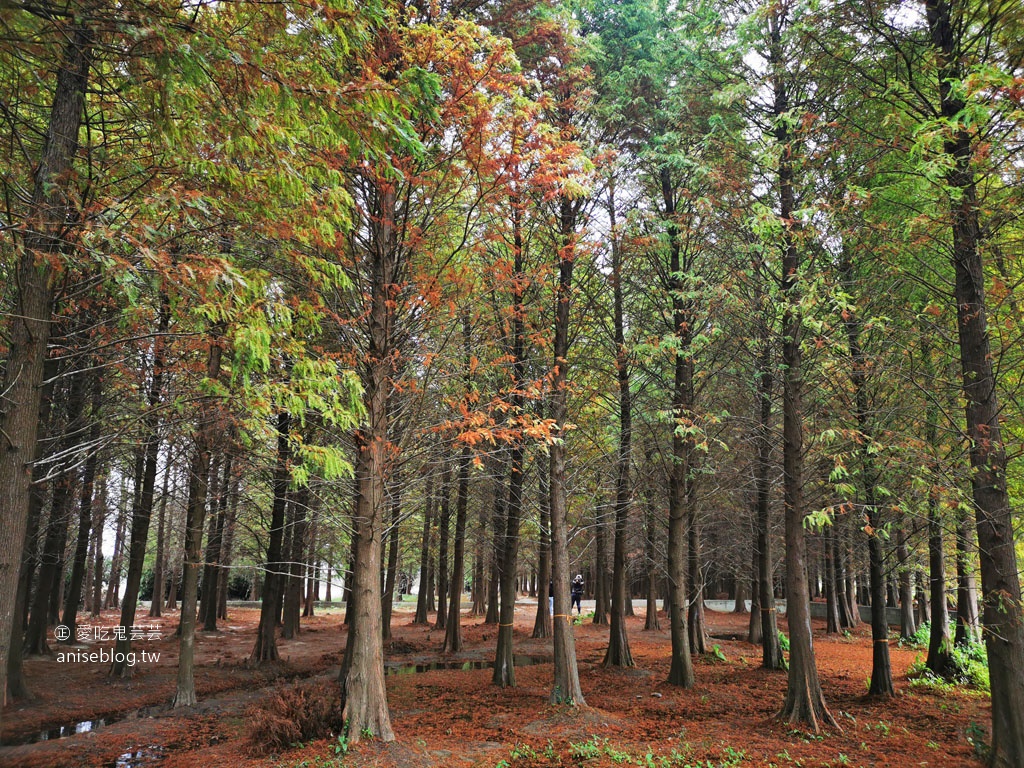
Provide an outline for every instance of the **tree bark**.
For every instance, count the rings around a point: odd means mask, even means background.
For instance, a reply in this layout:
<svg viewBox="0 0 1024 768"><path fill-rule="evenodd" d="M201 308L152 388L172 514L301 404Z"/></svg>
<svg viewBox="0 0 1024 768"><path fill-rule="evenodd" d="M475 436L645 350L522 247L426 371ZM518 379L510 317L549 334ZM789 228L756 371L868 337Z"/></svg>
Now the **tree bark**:
<svg viewBox="0 0 1024 768"><path fill-rule="evenodd" d="M779 717L791 723L804 723L817 733L822 724L836 725L825 703L818 678L810 619L806 545L803 523L806 513L803 484L803 414L802 325L799 282L800 254L795 240L796 206L794 183L794 142L786 116L790 110L786 66L782 51L782 30L785 8L774 10L769 20L771 40L769 62L772 69L773 103L775 141L780 153L778 169L779 219L783 228L781 288L784 299L782 326L783 408L783 450L787 604L787 616L790 633L790 660L787 697Z"/></svg>
<svg viewBox="0 0 1024 768"><path fill-rule="evenodd" d="M443 651L453 653L461 651L463 647L461 631L461 605L465 575L465 542L467 522L469 487L470 451L468 446L463 446L458 463L456 506L456 522L453 557L452 576L450 583L448 618Z"/></svg>
<svg viewBox="0 0 1024 768"><path fill-rule="evenodd" d="M672 458L669 481L668 565L671 660L668 682L686 688L692 687L695 681L687 626L686 543L686 523L692 498L693 437L685 432L693 424L693 363L691 355L692 329L692 310L683 297L678 229L675 223L676 205L669 169L663 168L660 173L665 217L668 223L673 314L673 330L678 346L675 356L672 404L673 415Z"/></svg>
<svg viewBox="0 0 1024 768"><path fill-rule="evenodd" d="M388 542L388 556L381 601L382 617L382 638L388 641L391 637L391 622L398 566L400 541L399 536L399 524L401 517L401 487L398 478L392 478L390 500L390 524L387 538Z"/></svg>
<svg viewBox="0 0 1024 768"><path fill-rule="evenodd" d="M102 405L102 374L97 371L92 380L90 415L91 422L88 441L91 448L85 464L79 504L80 508L79 527L69 586L64 607L64 611L61 623L69 629L68 642L73 642L77 636L77 617L82 597L82 589L87 566L88 548L92 531L92 520L93 494L99 455L97 447L101 434L102 426L100 418L100 409Z"/></svg>
<svg viewBox="0 0 1024 768"><path fill-rule="evenodd" d="M970 443L971 483L977 525L982 584L984 633L992 684L992 741L990 763L998 768L1024 765L1024 615L1013 531L1013 512L1006 485L1007 458L1001 434L1000 409L988 329L977 193L973 160L975 135L959 122L965 107L958 85L963 79L960 35L973 34L973 27L959 17L968 13L962 0L925 0L926 17L939 64L938 83L941 113L951 124L943 148L951 164L947 173L952 236L952 258L955 270L955 295L963 388L966 401L966 425Z"/></svg>
<svg viewBox="0 0 1024 768"><path fill-rule="evenodd" d="M630 473L632 457L632 405L630 385L629 352L626 345L622 285L622 255L619 247L614 194L614 176L610 179L608 210L610 219L612 267L613 311L616 374L619 390L619 442L618 446L614 516L614 536L611 617L608 647L603 662L604 667L634 667L626 629L627 574L626 565L626 534L631 502L631 484Z"/></svg>
<svg viewBox="0 0 1024 768"><path fill-rule="evenodd" d="M180 638L177 688L172 708L194 706L197 702L194 679L195 630L197 614L197 592L204 518L206 510L211 455L218 428L216 407L211 396L204 396L200 404L200 412L189 475L189 488L185 526L183 578L180 623ZM208 381L213 382L219 378L222 354L220 332L218 328L211 334L206 375Z"/></svg>
<svg viewBox="0 0 1024 768"><path fill-rule="evenodd" d="M450 531L451 463L446 455L442 462L442 474L440 488L440 496L438 537L439 541L437 567L436 572L438 601L434 629L444 629L447 622L447 601L449 589L448 550Z"/></svg>
<svg viewBox="0 0 1024 768"><path fill-rule="evenodd" d="M415 624L427 624L429 619L427 609L428 587L430 563L430 547L432 520L435 501L434 490L434 467L433 463L428 463L427 468L428 475L425 496L423 527L421 540L419 582L416 610L413 622Z"/></svg>
<svg viewBox="0 0 1024 768"><path fill-rule="evenodd" d="M0 388L0 446L0 575L0 693L6 701L10 640L16 625L17 589L28 518L32 459L35 455L38 433L43 367L47 356L57 257L66 252L70 241L69 223L77 220L74 195L77 183L73 170L91 61L93 34L83 25L75 22L67 31L39 165L35 171L32 196L17 267L17 290L4 330L7 341L8 355Z"/></svg>
<svg viewBox="0 0 1024 768"><path fill-rule="evenodd" d="M899 602L901 621L901 639L908 640L916 633L916 626L913 605L912 567L909 562L905 527L901 524L897 531L897 548L896 552L899 569Z"/></svg>
<svg viewBox="0 0 1024 768"><path fill-rule="evenodd" d="M63 570L63 559L67 541L72 493L75 477L73 471L64 469L53 482L50 504L50 518L47 525L31 614L25 641L24 652L31 655L48 653L47 632L53 595L57 593ZM65 403L66 423L56 451L59 455L74 450L80 438L79 431L83 426L82 422L85 410L86 373L79 372L72 375Z"/></svg>
<svg viewBox="0 0 1024 768"><path fill-rule="evenodd" d="M539 492L540 520L538 536L539 562L537 608L532 638L550 638L553 633L551 613L553 604L551 566L550 510L549 505L550 501L549 480L548 473L541 471L539 481Z"/></svg>
<svg viewBox="0 0 1024 768"><path fill-rule="evenodd" d="M260 619L255 644L249 660L252 664L278 660L279 656L276 641L276 615L282 587L282 555L286 509L288 502L288 489L290 478L289 464L291 459L290 437L291 419L288 411L281 411L277 418L277 452L272 481L273 498L266 565L262 586Z"/></svg>
<svg viewBox="0 0 1024 768"><path fill-rule="evenodd" d="M573 628L570 617L568 542L565 472L565 431L567 420L567 394L570 308L577 218L576 203L564 197L560 202L558 270L558 284L555 292L553 362L550 403L552 420L561 439L550 447L550 505L552 536L552 577L554 585L553 647L554 655L554 681L550 699L551 703L586 706L580 685Z"/></svg>
<svg viewBox="0 0 1024 768"><path fill-rule="evenodd" d="M170 318L170 308L167 296L161 293L156 333L153 342L153 361L146 401L147 410L143 419L142 449L144 456L144 466L141 478L141 486L133 509L126 586L120 621L122 628L129 628L134 625L150 524L154 505L159 449L161 441L159 436L160 418L158 407L163 396L163 387L165 363L164 347ZM110 671L111 675L126 678L133 676L135 666L125 663L131 647L131 631L125 631L115 644L115 658Z"/></svg>

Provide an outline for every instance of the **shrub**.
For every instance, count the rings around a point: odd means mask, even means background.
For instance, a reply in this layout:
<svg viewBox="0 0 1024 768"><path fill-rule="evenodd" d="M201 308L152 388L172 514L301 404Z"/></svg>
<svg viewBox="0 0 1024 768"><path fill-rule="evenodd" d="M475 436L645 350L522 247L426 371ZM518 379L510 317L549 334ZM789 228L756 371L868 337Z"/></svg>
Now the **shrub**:
<svg viewBox="0 0 1024 768"><path fill-rule="evenodd" d="M279 686L261 702L247 709L250 752L259 755L278 752L294 744L311 739L325 737L332 733L341 733L343 728L341 717L342 709L338 685L325 682L311 684L297 684L286 686Z"/></svg>

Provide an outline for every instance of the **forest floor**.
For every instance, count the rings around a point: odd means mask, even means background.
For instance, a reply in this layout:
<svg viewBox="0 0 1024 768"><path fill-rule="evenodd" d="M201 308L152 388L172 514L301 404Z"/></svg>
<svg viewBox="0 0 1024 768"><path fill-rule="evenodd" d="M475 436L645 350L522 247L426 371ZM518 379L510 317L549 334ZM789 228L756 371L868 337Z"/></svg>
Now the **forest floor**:
<svg viewBox="0 0 1024 768"><path fill-rule="evenodd" d="M671 646L664 616L661 631L643 631L643 610L627 621L634 669L602 669L608 629L585 618L575 629L581 684L587 707L576 709L548 705L552 678L551 639L530 639L537 604L525 598L516 610L515 652L536 662L516 668L516 688L503 690L491 684L491 669L475 669L493 658L496 628L463 613L464 653L446 657L439 654L444 632L411 623L413 604L396 604L385 662L391 672L387 684L395 743L364 739L341 756L337 738L308 741L267 757L254 755L251 742L252 712L295 680L333 680L342 661L342 610L331 608L305 620L297 640L279 641L282 662L255 670L245 664L254 641L259 610L234 608L219 632L198 635L196 682L200 703L194 710L168 711L175 690L178 643L174 635L177 615L137 623L159 625L162 638L136 642L136 651L159 652L159 661L138 661L132 679L109 679L107 663L59 660L57 655L26 660L26 674L35 700L6 707L0 749L0 766L31 768L55 766L289 768L476 766L509 768L560 765L720 768L731 766L899 766L979 766L971 740L987 737L991 711L987 696L969 691L912 685L906 671L921 650L890 646L898 697L890 702L866 698L872 644L867 624L845 636L825 636L823 623L815 623L815 651L826 700L840 727L813 734L774 719L785 698L787 674L760 669L760 648L731 636L746 637L747 615L706 611L711 642L721 652L696 659L696 686L686 691L666 684ZM468 668L415 672L415 666L441 661L469 662ZM114 627L120 616L112 611L92 621L97 626ZM54 739L60 727L85 733ZM113 641L100 641L90 650L112 649ZM49 739L19 745L48 731Z"/></svg>

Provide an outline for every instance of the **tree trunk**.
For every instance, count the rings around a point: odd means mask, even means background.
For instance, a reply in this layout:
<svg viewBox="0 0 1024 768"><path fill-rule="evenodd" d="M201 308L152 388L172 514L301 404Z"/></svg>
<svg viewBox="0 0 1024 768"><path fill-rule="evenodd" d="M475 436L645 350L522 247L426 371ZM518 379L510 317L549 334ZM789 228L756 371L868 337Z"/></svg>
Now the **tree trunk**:
<svg viewBox="0 0 1024 768"><path fill-rule="evenodd" d="M901 639L908 640L916 633L916 628L913 605L912 567L909 562L905 528L901 524L897 531L897 558L899 566L899 602L901 621Z"/></svg>
<svg viewBox="0 0 1024 768"><path fill-rule="evenodd" d="M750 616L748 624L748 641L752 644L762 644L763 634L760 598L760 557L757 547L757 534L755 530L752 551L751 578L751 599Z"/></svg>
<svg viewBox="0 0 1024 768"><path fill-rule="evenodd" d="M552 536L552 577L554 584L553 649L554 653L554 680L550 699L552 703L585 706L579 680L573 626L570 619L568 542L565 467L565 430L567 422L567 394L570 306L572 287L572 276L575 259L575 244L577 216L576 203L564 197L560 202L558 269L558 284L555 292L553 362L550 399L551 416L561 440L550 446L550 505Z"/></svg>
<svg viewBox="0 0 1024 768"><path fill-rule="evenodd" d="M388 708L384 677L380 580L382 543L386 509L385 485L391 447L388 439L390 378L397 350L394 336L397 310L395 300L401 280L396 225L397 199L394 183L376 179L366 179L371 189L367 224L370 245L365 255L369 270L367 288L369 294L366 315L367 345L360 365L366 421L356 432L356 483L359 488L354 521L354 557L349 629L343 678L343 720L348 720L349 743L357 743L367 732L384 741L394 740Z"/></svg>
<svg viewBox="0 0 1024 768"><path fill-rule="evenodd" d="M107 499L107 477L100 477L97 498L98 515L93 530L93 546L95 550L93 590L91 597L91 607L90 612L93 617L99 617L102 606L102 581L103 571L102 532L107 515L106 505Z"/></svg>
<svg viewBox="0 0 1024 768"><path fill-rule="evenodd" d="M57 592L63 569L63 558L66 547L73 485L75 481L74 472L65 469L55 479L51 496L50 511L30 619L23 652L30 655L48 653L47 632L50 616L50 607L53 595ZM56 453L61 454L74 450L78 440L85 408L86 373L79 372L72 375L65 405L66 417L64 433L58 443Z"/></svg>
<svg viewBox="0 0 1024 768"><path fill-rule="evenodd" d="M951 646L945 584L945 558L943 549L942 523L939 517L939 500L934 490L929 495L928 509L929 545L929 565L931 620L929 640L929 647L926 663L927 668L939 677L948 678L952 672Z"/></svg>
<svg viewBox="0 0 1024 768"><path fill-rule="evenodd" d="M132 514L132 523L129 550L129 561L125 592L120 621L121 626L128 628L134 626L150 525L155 499L154 495L160 443L159 429L160 421L158 407L163 396L163 386L165 362L164 349L170 317L169 300L165 294L161 293L157 328L153 343L153 361L146 401L147 410L143 418L142 448L144 456L144 468L140 479L141 485ZM124 662L131 650L131 632L126 632L115 643L115 658L110 671L111 675L129 678L134 674L134 666Z"/></svg>
<svg viewBox="0 0 1024 768"><path fill-rule="evenodd" d="M434 629L444 629L447 621L447 601L449 588L448 575L448 548L450 532L451 463L446 456L442 462L442 473L440 489L439 524L438 530L439 540L437 568L437 593L439 597L438 601Z"/></svg>
<svg viewBox="0 0 1024 768"><path fill-rule="evenodd" d="M553 597L550 593L552 585L551 566L550 511L549 505L550 501L549 480L548 473L541 471L539 482L539 490L540 522L538 534L539 564L539 583L536 615L532 638L544 638L552 636L552 613Z"/></svg>
<svg viewBox="0 0 1024 768"><path fill-rule="evenodd" d="M945 139L944 150L951 164L947 172L952 230L952 257L956 275L954 288L971 467L971 484L977 524L984 612L984 633L992 684L992 742L990 764L997 767L1024 765L1024 614L1013 532L1013 510L1006 487L1007 458L1001 436L1000 409L988 332L983 261L979 246L980 228L973 156L975 133L959 126ZM968 35L973 28L960 17L969 13L961 0L925 0L926 17L939 61L938 83L942 116L957 127L965 106L958 86L963 76L959 36Z"/></svg>
<svg viewBox="0 0 1024 768"><path fill-rule="evenodd" d="M629 354L625 339L622 285L622 260L618 243L614 191L614 175L609 182L609 211L611 235L612 274L615 356L616 371L619 388L619 441L617 459L612 589L611 617L608 647L603 662L603 666L634 667L625 622L627 594L626 546L627 524L630 510L631 494L630 468L632 459L632 407L629 368Z"/></svg>
<svg viewBox="0 0 1024 768"><path fill-rule="evenodd" d="M976 581L974 574L974 558L976 553L973 541L973 528L970 514L958 511L958 520L956 544L957 596L957 610L954 643L959 646L977 642L980 636Z"/></svg>
<svg viewBox="0 0 1024 768"><path fill-rule="evenodd" d="M688 548L687 555L689 598L687 626L691 653L701 655L707 652L706 638L707 634L704 611L704 582L700 559L700 538L694 506L690 504L687 525Z"/></svg>
<svg viewBox="0 0 1024 768"><path fill-rule="evenodd" d="M489 571L487 605L484 624L497 624L499 620L499 594L501 563L502 553L505 545L504 540L506 525L506 508L505 481L506 461L504 456L499 453L494 479L494 495L492 513L492 545Z"/></svg>
<svg viewBox="0 0 1024 768"><path fill-rule="evenodd" d="M99 457L97 448L101 434L100 409L102 405L102 373L96 372L92 378L92 386L90 412L91 423L88 439L88 443L91 447L85 463L79 505L80 509L79 526L70 580L61 623L68 628L68 642L74 642L77 636L77 617L82 597L84 579L86 574L88 549L92 531L92 513L94 485Z"/></svg>
<svg viewBox="0 0 1024 768"><path fill-rule="evenodd" d="M284 577L282 627L282 639L292 639L299 634L305 566L304 557L308 543L307 539L308 533L307 518L310 496L308 484L297 490L294 495L292 521L292 532L290 548L286 553L287 563L284 568Z"/></svg>
<svg viewBox="0 0 1024 768"><path fill-rule="evenodd" d="M225 570L223 575L219 580L217 618L227 621L227 600L233 554L234 538L237 515L237 508L239 495L240 473L236 470L230 481L230 494L227 517L224 534L221 559Z"/></svg>
<svg viewBox="0 0 1024 768"><path fill-rule="evenodd" d="M690 650L686 613L687 593L686 523L692 498L693 437L684 433L693 423L693 363L691 355L692 327L692 309L683 297L684 287L681 274L679 235L675 222L675 198L668 168L660 171L665 217L668 223L673 314L673 332L677 340L674 363L672 460L669 483L668 569L671 648L671 663L668 683L688 688L695 682Z"/></svg>
<svg viewBox="0 0 1024 768"><path fill-rule="evenodd" d="M660 570L657 566L656 547L656 522L657 518L655 505L650 488L646 487L645 494L645 555L647 571L646 585L647 589L646 602L645 631L661 630L657 607L657 595ZM648 451L645 459L645 465L650 467L653 453Z"/></svg>
<svg viewBox="0 0 1024 768"><path fill-rule="evenodd" d="M167 565L167 549L165 540L167 528L166 514L170 487L170 477L174 461L173 452L169 452L163 477L158 517L157 547L155 556L153 590L149 615L154 618L162 616L163 598L165 587L165 577Z"/></svg>
<svg viewBox="0 0 1024 768"><path fill-rule="evenodd" d="M825 534L823 545L823 566L825 586L826 608L826 634L838 634L840 629L839 611L836 586L836 578L832 540L834 533L830 528Z"/></svg>
<svg viewBox="0 0 1024 768"><path fill-rule="evenodd" d="M53 296L54 264L70 242L69 223L77 220L74 203L78 180L72 170L76 154L92 52L92 33L77 22L67 30L40 161L36 168L23 245L18 256L16 296L13 305L7 309L4 333L8 353L0 390L0 444L0 578L0 693L5 700L11 635L16 627L17 590L28 518L32 461L36 451L44 360L47 356Z"/></svg>
<svg viewBox="0 0 1024 768"><path fill-rule="evenodd" d="M422 538L421 538L419 582L416 611L413 622L415 624L427 624L429 619L427 610L430 561L430 547L432 522L435 499L434 492L434 465L428 462L427 469L428 474L426 487Z"/></svg>
<svg viewBox="0 0 1024 768"><path fill-rule="evenodd" d="M786 63L783 59L781 31L785 9L776 9L769 22L771 28L770 61L774 93L775 141L780 153L778 170L779 220L783 230L781 276L781 290L785 301L782 322L783 414L783 450L787 604L787 616L790 633L790 659L787 696L780 717L791 723L804 723L817 733L822 723L834 725L834 720L825 703L818 678L810 619L805 530L803 524L806 513L803 484L803 414L802 325L799 278L800 256L792 229L797 223L792 140L786 116L790 109L786 78Z"/></svg>
<svg viewBox="0 0 1024 768"><path fill-rule="evenodd" d="M390 523L388 535L388 556L381 601L382 617L382 638L388 641L391 637L391 623L399 556L399 524L401 516L401 488L399 480L396 476L391 483L392 491L391 495Z"/></svg>
<svg viewBox="0 0 1024 768"><path fill-rule="evenodd" d="M599 504L595 510L594 577L592 581L595 607L592 623L600 625L608 625L607 613L605 607L607 603L607 566L606 562L607 542L607 526L603 504Z"/></svg>
<svg viewBox="0 0 1024 768"><path fill-rule="evenodd" d="M449 592L449 607L443 651L453 653L461 651L463 647L461 632L461 605L465 575L465 541L467 521L469 487L470 451L468 446L464 446L458 463L458 482L456 500L456 523L453 558L452 575ZM467 341L468 345L468 319L465 320Z"/></svg>
<svg viewBox="0 0 1024 768"><path fill-rule="evenodd" d="M229 494L233 465L233 456L229 449L223 459L223 471L218 483L217 493L215 497L215 507L211 504L211 526L207 541L206 558L208 570L204 569L203 596L200 613L204 631L216 631L219 605L221 569L221 560Z"/></svg>
<svg viewBox="0 0 1024 768"><path fill-rule="evenodd" d="M281 410L277 418L277 453L272 482L273 497L266 565L262 586L260 618L255 646L250 656L250 663L259 664L265 661L276 661L279 657L276 642L276 614L283 584L281 573L283 569L282 559L285 519L290 478L289 464L291 459L290 437L291 425L290 413Z"/></svg>
<svg viewBox="0 0 1024 768"><path fill-rule="evenodd" d="M29 591L33 573L38 562L37 540L44 501L42 483L44 472L40 459L44 457L45 437L49 433L54 385L53 380L57 372L57 362L50 357L44 365L42 393L39 406L39 438L36 443L32 474L32 482L29 492L25 547L23 552L16 598L13 614L13 625L7 662L7 700L24 700L32 698L25 679L23 665L25 632L28 621ZM3 699L0 695L0 705Z"/></svg>
<svg viewBox="0 0 1024 768"><path fill-rule="evenodd" d="M876 503L876 486L877 472L873 459L874 437L870 419L867 389L868 361L861 345L862 322L856 310L849 310L843 315L850 358L850 376L854 391L854 409L859 435L857 442L861 468L867 525L864 529L868 536L870 601L872 616L873 661L869 695L887 697L894 695L888 640L888 624L886 616L885 576L880 511ZM848 292L853 295L852 264L845 252L840 269Z"/></svg>
<svg viewBox="0 0 1024 768"><path fill-rule="evenodd" d="M195 630L197 614L197 592L204 518L206 510L211 454L218 429L216 407L209 395L200 402L200 412L189 475L189 489L186 515L182 596L180 620L180 644L176 694L172 706L176 708L194 706L197 702L194 679ZM207 368L207 382L215 382L219 377L222 351L219 328L211 335Z"/></svg>

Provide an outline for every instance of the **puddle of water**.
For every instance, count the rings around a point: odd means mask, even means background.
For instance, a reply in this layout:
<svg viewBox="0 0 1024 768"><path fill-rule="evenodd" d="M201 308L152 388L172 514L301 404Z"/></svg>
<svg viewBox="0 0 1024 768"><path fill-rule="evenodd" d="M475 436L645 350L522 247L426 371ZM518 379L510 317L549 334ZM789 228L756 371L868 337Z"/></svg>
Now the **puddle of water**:
<svg viewBox="0 0 1024 768"><path fill-rule="evenodd" d="M422 673L439 670L452 670L467 671L483 669L493 669L494 661L469 660L471 661L440 661L418 664L397 664L385 665L385 675L401 675ZM548 657L538 657L523 655L514 655L514 664L517 668L539 664L551 663L552 659Z"/></svg>
<svg viewBox="0 0 1024 768"><path fill-rule="evenodd" d="M48 728L31 735L4 740L1 746L14 746L61 739L98 730L110 724L124 720L146 716L147 708L141 709L95 719L87 720L75 723Z"/></svg>
<svg viewBox="0 0 1024 768"><path fill-rule="evenodd" d="M153 745L146 747L137 749L122 754L113 761L104 764L104 768L142 768L146 766L152 766L162 761L165 755L165 749L160 746Z"/></svg>

